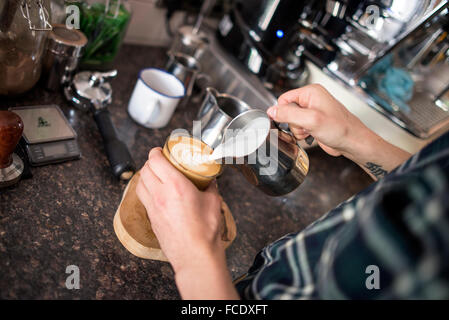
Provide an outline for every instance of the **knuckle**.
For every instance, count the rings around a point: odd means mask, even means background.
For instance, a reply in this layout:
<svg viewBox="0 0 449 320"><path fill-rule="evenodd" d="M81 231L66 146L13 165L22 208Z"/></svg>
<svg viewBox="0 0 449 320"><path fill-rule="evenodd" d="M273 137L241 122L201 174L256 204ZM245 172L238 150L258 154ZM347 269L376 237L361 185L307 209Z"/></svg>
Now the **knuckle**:
<svg viewBox="0 0 449 320"><path fill-rule="evenodd" d="M182 175L171 175L168 180L169 186L168 190L170 190L171 194L176 197L179 198L187 198L192 197L192 196L196 190L195 186L185 177Z"/></svg>
<svg viewBox="0 0 449 320"><path fill-rule="evenodd" d="M216 234L220 232L222 228L222 223L221 218L217 217L217 218L213 220L210 224L210 226L212 230L213 233Z"/></svg>
<svg viewBox="0 0 449 320"><path fill-rule="evenodd" d="M176 195L182 195L186 189L184 183L183 183L177 179L173 179L173 183L172 188L173 186L173 191L174 191Z"/></svg>
<svg viewBox="0 0 449 320"><path fill-rule="evenodd" d="M148 159L152 158L154 156L155 148L153 148L149 151L148 158Z"/></svg>
<svg viewBox="0 0 449 320"><path fill-rule="evenodd" d="M275 121L282 121L282 120L284 116L284 111L283 107L279 106L277 109L276 114L274 118Z"/></svg>
<svg viewBox="0 0 449 320"><path fill-rule="evenodd" d="M140 180L137 185L136 189L136 193L139 198L142 198L143 194L143 190L144 192L143 188L142 181Z"/></svg>
<svg viewBox="0 0 449 320"><path fill-rule="evenodd" d="M326 89L320 84L316 83L310 85L311 89L317 91L322 91Z"/></svg>
<svg viewBox="0 0 449 320"><path fill-rule="evenodd" d="M220 225L222 218L221 210L220 209L216 207L212 207L210 210L210 214L208 217L209 223L210 223L212 227L216 227Z"/></svg>
<svg viewBox="0 0 449 320"><path fill-rule="evenodd" d="M152 155L148 162L148 166L155 174L159 173L161 166L161 161L160 157Z"/></svg>
<svg viewBox="0 0 449 320"><path fill-rule="evenodd" d="M316 83L316 84L309 85L311 86L311 90L313 94L320 95L324 95L322 94L328 95L329 93L325 87L323 85L319 84Z"/></svg>
<svg viewBox="0 0 449 320"><path fill-rule="evenodd" d="M316 110L313 110L310 114L310 119L311 125L315 127L320 125L321 124L323 120L323 116L322 113Z"/></svg>
<svg viewBox="0 0 449 320"><path fill-rule="evenodd" d="M161 154L161 149L159 147L155 147L150 150L148 158L152 160L153 161L158 158Z"/></svg>
<svg viewBox="0 0 449 320"><path fill-rule="evenodd" d="M158 194L153 198L154 204L155 202L156 207L161 208L167 207L166 206L166 202L167 204L165 197L160 194Z"/></svg>
<svg viewBox="0 0 449 320"><path fill-rule="evenodd" d="M284 105L285 106L281 106L278 108L277 117L278 118L283 121L285 121L291 118L292 114L296 111L295 110L291 110L293 109L289 107Z"/></svg>

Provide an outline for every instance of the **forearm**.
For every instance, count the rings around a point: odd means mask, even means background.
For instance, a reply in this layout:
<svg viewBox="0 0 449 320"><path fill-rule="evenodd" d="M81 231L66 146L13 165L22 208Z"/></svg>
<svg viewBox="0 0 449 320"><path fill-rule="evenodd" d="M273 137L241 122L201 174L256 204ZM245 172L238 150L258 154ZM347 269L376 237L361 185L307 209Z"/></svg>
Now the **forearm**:
<svg viewBox="0 0 449 320"><path fill-rule="evenodd" d="M351 138L351 142L347 152L343 153L346 157L355 162L367 172L373 179L378 180L387 174L408 159L411 155L411 154L389 143L367 128Z"/></svg>
<svg viewBox="0 0 449 320"><path fill-rule="evenodd" d="M214 256L209 256L203 259L192 262L189 266L183 268L175 275L177 286L182 298L187 300L194 299L223 300L234 300L239 298L226 265L225 255L220 253Z"/></svg>

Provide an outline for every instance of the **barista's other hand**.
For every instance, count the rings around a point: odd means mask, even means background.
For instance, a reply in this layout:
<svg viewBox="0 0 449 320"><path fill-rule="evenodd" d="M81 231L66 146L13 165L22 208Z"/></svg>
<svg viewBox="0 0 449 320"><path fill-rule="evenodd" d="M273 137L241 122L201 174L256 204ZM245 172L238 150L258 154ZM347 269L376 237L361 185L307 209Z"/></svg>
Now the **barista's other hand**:
<svg viewBox="0 0 449 320"><path fill-rule="evenodd" d="M137 186L137 194L146 209L154 232L164 253L177 273L184 268L195 268L197 264L215 260L224 260L224 249L221 243L219 234L222 218L220 209L221 201L217 189L216 183L212 182L206 191L200 191L163 156L161 148L155 148L150 151L148 160L140 171L141 176Z"/></svg>
<svg viewBox="0 0 449 320"><path fill-rule="evenodd" d="M297 139L301 140L305 138L309 135L313 136L324 151L333 156L347 155L352 152L353 138L363 136L365 137L370 136L371 131L356 117L352 114L323 87L317 84L313 84L301 88L289 91L280 96L278 100L278 105L272 107L267 110L268 114L274 121L288 123L291 130Z"/></svg>

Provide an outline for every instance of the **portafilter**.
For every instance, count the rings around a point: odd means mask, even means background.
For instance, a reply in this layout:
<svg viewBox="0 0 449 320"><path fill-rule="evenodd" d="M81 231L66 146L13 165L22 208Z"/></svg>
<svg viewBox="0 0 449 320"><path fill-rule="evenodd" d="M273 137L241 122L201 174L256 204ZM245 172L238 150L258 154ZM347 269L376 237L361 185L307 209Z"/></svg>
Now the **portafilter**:
<svg viewBox="0 0 449 320"><path fill-rule="evenodd" d="M107 107L112 101L112 90L111 85L106 81L117 75L117 70L107 72L96 72L84 71L76 74L73 79L70 85L64 88L64 92L67 99L77 108L83 110L89 110L92 112L103 140L105 149L113 174L118 178L125 180L129 180L133 175L135 171L135 165L133 160L125 143L118 138Z"/></svg>

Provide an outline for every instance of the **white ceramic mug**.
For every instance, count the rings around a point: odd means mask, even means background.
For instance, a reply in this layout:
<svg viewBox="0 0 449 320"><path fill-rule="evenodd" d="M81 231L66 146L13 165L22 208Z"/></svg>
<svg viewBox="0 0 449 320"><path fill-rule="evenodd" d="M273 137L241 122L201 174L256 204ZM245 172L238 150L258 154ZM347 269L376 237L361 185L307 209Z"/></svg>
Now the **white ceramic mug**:
<svg viewBox="0 0 449 320"><path fill-rule="evenodd" d="M140 71L138 80L137 81L128 106L129 115L138 123L148 128L160 128L166 126L170 120L179 102L185 95L185 88L182 82L173 75L163 70L155 68L148 68Z"/></svg>

